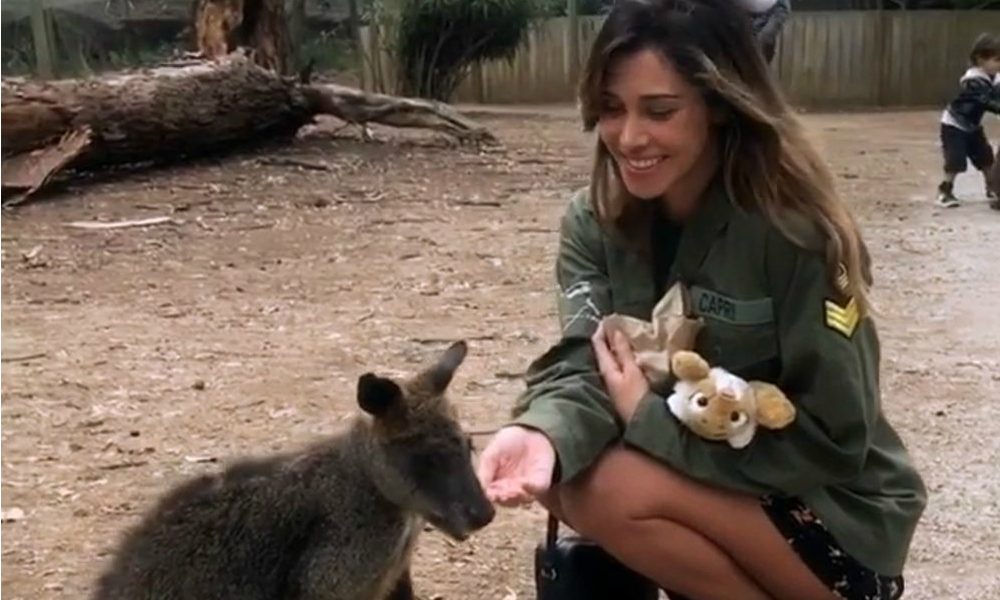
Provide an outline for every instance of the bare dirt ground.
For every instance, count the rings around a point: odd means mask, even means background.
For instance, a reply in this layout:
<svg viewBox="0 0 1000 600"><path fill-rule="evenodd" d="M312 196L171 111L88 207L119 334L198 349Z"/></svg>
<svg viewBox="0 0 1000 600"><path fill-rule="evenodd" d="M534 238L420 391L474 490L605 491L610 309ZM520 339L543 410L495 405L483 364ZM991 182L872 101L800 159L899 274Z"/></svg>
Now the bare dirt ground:
<svg viewBox="0 0 1000 600"><path fill-rule="evenodd" d="M409 372L454 338L470 339L472 351L455 384L454 395L470 428L485 429L502 423L521 384L517 375L555 337L552 259L558 218L571 190L586 182L589 143L567 107L483 116L504 142L505 150L485 153L455 147L434 136L378 130L378 143L362 144L351 129L332 135L333 123L323 123L290 146L73 186L51 199L3 215L2 591L7 600L82 598L116 538L158 494L188 475L212 470L235 455L293 448L336 427L353 409L353 382L364 369ZM1000 215L987 209L977 175L960 179L959 190L971 200L958 210L940 211L931 205L939 164L935 112L807 116L866 231L876 259L884 354L885 405L924 472L933 497L908 564L908 599L1000 599L1000 351L1000 255ZM418 591L424 598L532 598L532 554L544 520L536 508L502 512L492 526L464 545L453 545L434 532L422 539L416 569ZM140 218L167 214L175 224L109 231L67 229L66 221ZM289 159L328 166L319 171L288 164Z"/></svg>

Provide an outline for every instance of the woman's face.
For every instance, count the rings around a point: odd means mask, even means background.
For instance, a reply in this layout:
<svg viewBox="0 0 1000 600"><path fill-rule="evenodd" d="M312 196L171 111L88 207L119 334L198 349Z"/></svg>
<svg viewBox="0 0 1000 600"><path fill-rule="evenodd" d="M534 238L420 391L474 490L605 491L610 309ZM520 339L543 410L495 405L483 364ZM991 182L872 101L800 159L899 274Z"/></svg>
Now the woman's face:
<svg viewBox="0 0 1000 600"><path fill-rule="evenodd" d="M608 74L597 127L599 136L617 163L623 184L631 195L643 199L664 199L671 215L682 218L689 215L696 207L698 199L715 172L718 160L710 111L700 92L686 81L663 56L652 50L642 50L618 60Z"/></svg>

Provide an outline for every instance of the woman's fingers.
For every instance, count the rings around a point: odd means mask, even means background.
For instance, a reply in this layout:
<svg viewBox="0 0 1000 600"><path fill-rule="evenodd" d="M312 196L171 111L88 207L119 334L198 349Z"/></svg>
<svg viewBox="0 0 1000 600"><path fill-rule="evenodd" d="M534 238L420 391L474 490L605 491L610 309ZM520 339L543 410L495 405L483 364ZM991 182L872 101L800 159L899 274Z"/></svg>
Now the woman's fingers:
<svg viewBox="0 0 1000 600"><path fill-rule="evenodd" d="M619 331L614 331L611 342L615 357L621 370L624 371L635 364L635 357L630 344L626 336Z"/></svg>
<svg viewBox="0 0 1000 600"><path fill-rule="evenodd" d="M602 324L597 330L592 338L592 343L598 363L599 369L602 375L606 378L613 376L620 372L621 368L609 347L605 329Z"/></svg>
<svg viewBox="0 0 1000 600"><path fill-rule="evenodd" d="M532 502L534 498L528 491L522 479L517 478L499 480L491 484L486 490L487 497L490 501L505 507L513 507L526 504Z"/></svg>

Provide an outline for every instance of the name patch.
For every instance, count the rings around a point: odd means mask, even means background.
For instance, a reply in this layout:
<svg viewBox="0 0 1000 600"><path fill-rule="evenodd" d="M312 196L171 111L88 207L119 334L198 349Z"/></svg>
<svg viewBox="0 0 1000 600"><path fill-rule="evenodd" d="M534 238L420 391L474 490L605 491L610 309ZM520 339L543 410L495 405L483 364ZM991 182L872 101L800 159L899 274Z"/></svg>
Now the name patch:
<svg viewBox="0 0 1000 600"><path fill-rule="evenodd" d="M768 297L750 300L737 300L705 288L695 286L690 289L693 308L698 315L738 325L758 325L772 323L774 319L772 298Z"/></svg>

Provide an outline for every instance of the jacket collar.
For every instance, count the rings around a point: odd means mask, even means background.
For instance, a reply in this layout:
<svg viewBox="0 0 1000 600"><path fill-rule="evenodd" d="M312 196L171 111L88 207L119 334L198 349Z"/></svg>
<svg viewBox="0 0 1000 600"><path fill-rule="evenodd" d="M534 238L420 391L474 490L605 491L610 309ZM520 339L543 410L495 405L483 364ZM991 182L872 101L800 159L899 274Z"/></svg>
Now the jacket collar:
<svg viewBox="0 0 1000 600"><path fill-rule="evenodd" d="M720 174L715 177L703 196L701 205L690 221L684 225L676 260L673 266L671 280L678 276L687 278L699 269L712 245L728 223L735 209L727 192L723 178Z"/></svg>

